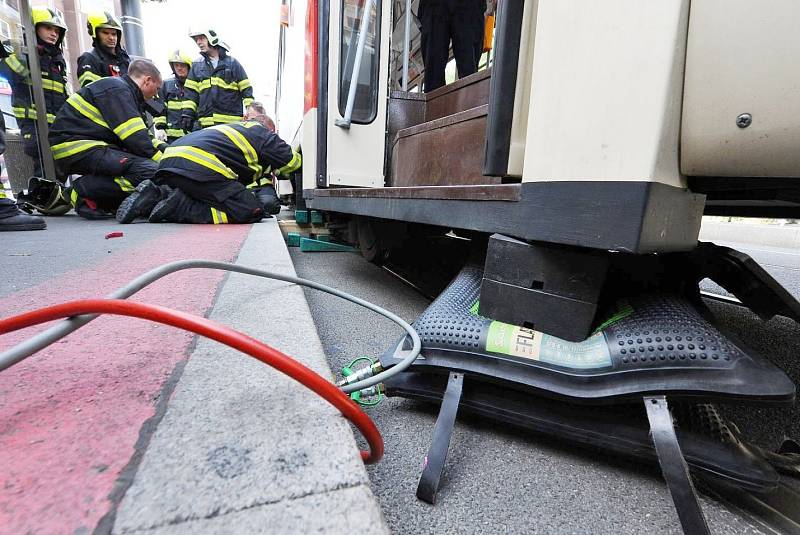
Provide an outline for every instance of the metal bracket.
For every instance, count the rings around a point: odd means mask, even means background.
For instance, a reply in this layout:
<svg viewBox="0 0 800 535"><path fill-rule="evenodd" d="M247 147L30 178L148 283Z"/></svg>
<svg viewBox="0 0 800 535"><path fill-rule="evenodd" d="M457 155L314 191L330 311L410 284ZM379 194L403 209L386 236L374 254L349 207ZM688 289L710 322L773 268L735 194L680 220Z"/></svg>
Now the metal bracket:
<svg viewBox="0 0 800 535"><path fill-rule="evenodd" d="M680 448L675 431L671 414L665 396L652 396L643 398L651 430L651 436L654 444L661 469L669 490L684 533L688 535L708 535L710 532L691 479L687 465Z"/></svg>
<svg viewBox="0 0 800 535"><path fill-rule="evenodd" d="M463 382L463 374L451 372L434 429L433 438L425 462L424 468L417 487L416 496L420 499L430 504L434 504L443 471L462 392Z"/></svg>

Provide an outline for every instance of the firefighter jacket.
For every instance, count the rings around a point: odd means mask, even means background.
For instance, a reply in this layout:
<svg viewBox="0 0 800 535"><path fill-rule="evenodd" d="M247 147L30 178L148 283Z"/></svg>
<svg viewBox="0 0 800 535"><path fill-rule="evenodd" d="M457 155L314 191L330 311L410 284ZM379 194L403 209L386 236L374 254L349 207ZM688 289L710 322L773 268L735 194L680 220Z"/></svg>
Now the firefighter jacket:
<svg viewBox="0 0 800 535"><path fill-rule="evenodd" d="M170 78L163 82L161 89L159 93L159 98L163 103L165 107L164 114L160 116L154 117L154 125L158 128L164 129L168 138L172 141L186 134L181 128L181 117L184 110L196 111L196 103L188 98L183 84L176 78Z"/></svg>
<svg viewBox="0 0 800 535"><path fill-rule="evenodd" d="M42 78L42 84L48 123L52 124L57 114L67 99L67 83L66 64L60 48L50 45L40 45L36 47L38 52ZM31 76L25 55L12 54L0 62L0 73L8 80L12 90L12 110L15 117L19 120L37 120L36 107L33 101L31 89Z"/></svg>
<svg viewBox="0 0 800 535"><path fill-rule="evenodd" d="M216 181L221 178L238 181L249 187L257 187L262 185L262 179L271 173L280 174L288 174L298 169L301 164L300 154L296 152L278 136L257 122L241 122L222 125L218 125L188 134L167 147L159 163L159 172L169 172L200 182Z"/></svg>
<svg viewBox="0 0 800 535"><path fill-rule="evenodd" d="M194 61L184 84L188 98L195 103L196 109L183 109L183 116L188 116L202 128L215 125L242 121L243 107L253 102L253 91L244 69L236 59L228 55L224 48L219 48L219 59L216 69L205 55Z"/></svg>
<svg viewBox="0 0 800 535"><path fill-rule="evenodd" d="M130 62L130 58L127 52L118 45L113 55L109 53L100 46L95 45L92 49L82 54L77 61L77 70L78 78L81 88L104 77L119 77L127 74L128 66Z"/></svg>
<svg viewBox="0 0 800 535"><path fill-rule="evenodd" d="M111 146L138 156L158 160L161 156L161 150L167 146L151 137L146 126L146 105L141 91L134 81L126 75L121 77L110 77L99 80L83 88L71 96L58 114L49 134L49 139L55 161L81 158L84 152L98 147Z"/></svg>

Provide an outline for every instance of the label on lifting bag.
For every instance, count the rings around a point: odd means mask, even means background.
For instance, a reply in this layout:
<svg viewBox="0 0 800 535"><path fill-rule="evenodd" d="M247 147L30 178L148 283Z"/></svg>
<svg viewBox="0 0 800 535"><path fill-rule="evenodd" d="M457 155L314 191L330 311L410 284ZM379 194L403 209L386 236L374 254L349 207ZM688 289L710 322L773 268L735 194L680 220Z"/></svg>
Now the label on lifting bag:
<svg viewBox="0 0 800 535"><path fill-rule="evenodd" d="M590 369L607 367L611 366L610 354L603 334L599 332L580 342L571 342L527 328L494 321L489 326L487 337L486 351L529 359L564 367L575 369Z"/></svg>

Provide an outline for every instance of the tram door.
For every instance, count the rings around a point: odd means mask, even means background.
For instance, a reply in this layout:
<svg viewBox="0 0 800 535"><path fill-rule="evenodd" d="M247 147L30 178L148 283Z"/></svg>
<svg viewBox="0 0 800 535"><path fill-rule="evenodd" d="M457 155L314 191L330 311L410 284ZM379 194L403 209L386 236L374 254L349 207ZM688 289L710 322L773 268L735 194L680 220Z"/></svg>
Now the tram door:
<svg viewBox="0 0 800 535"><path fill-rule="evenodd" d="M389 43L391 16L391 4L380 0L334 0L330 2L327 146L327 186L342 186L382 187L384 183L384 165L386 145L386 123Z"/></svg>

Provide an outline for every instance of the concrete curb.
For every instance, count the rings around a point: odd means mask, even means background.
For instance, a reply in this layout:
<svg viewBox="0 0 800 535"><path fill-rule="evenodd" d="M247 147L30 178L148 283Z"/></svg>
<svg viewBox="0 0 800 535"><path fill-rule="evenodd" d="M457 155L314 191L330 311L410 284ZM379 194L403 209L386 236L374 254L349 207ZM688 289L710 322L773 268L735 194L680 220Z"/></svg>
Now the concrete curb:
<svg viewBox="0 0 800 535"><path fill-rule="evenodd" d="M701 227L700 236L700 241L716 241L735 242L789 248L800 248L800 225L779 226L775 225L761 225L741 223L729 223L708 221L704 220Z"/></svg>
<svg viewBox="0 0 800 535"><path fill-rule="evenodd" d="M287 377L246 356L208 340L200 339L184 370L165 415L118 510L113 533L253 533L300 532L343 533L348 532L385 533L389 532L371 490L350 426L329 404ZM322 375L331 376L302 288L285 283L232 273L224 286L209 318L235 327L301 360ZM254 225L236 263L292 275L296 274L275 218Z"/></svg>

